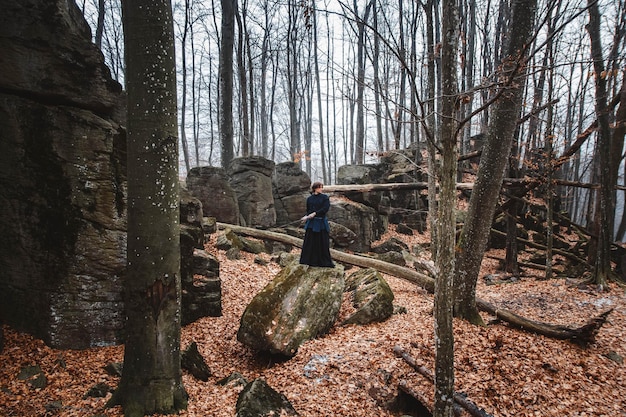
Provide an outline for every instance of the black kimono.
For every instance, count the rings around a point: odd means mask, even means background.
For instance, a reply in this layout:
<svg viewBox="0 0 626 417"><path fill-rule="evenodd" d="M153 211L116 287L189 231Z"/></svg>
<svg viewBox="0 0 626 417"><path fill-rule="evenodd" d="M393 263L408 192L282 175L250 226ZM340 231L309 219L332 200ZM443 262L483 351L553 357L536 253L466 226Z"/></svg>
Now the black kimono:
<svg viewBox="0 0 626 417"><path fill-rule="evenodd" d="M307 220L304 226L305 230L305 235L301 252L300 263L318 267L335 267L330 255L329 238L329 233L330 229L326 215L330 207L330 203L328 195L321 194L313 194L307 198L307 214L316 213L315 217Z"/></svg>

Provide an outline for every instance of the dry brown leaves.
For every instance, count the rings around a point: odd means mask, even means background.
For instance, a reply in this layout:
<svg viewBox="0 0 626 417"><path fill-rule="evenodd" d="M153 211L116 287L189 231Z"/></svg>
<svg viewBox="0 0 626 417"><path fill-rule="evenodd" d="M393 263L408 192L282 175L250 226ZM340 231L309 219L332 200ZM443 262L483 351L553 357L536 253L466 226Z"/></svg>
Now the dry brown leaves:
<svg viewBox="0 0 626 417"><path fill-rule="evenodd" d="M381 404L394 395L399 381L403 381L432 400L433 385L393 354L394 345L401 346L427 368L432 369L434 361L432 297L413 285L393 277L385 276L395 293L395 305L406 307L406 314L397 314L384 323L365 326L334 327L326 336L305 343L292 360L280 362L252 352L236 340L240 316L248 302L280 269L273 261L264 267L253 262L254 255L242 254L242 260L228 261L222 252L209 249L220 258L223 299L223 317L205 318L183 328L182 348L195 340L214 375L208 382L198 381L185 372L183 379L190 398L188 409L178 415L191 417L210 416L234 416L237 397L242 387L235 384L220 386L215 382L237 371L250 380L261 376L275 389L285 394L302 416L393 416ZM495 416L626 416L626 367L606 357L612 352L625 356L626 300L625 291L614 286L608 294L583 291L571 286L564 279L541 281L528 277L516 283L486 287L480 279L477 291L479 297L532 319L561 324L578 326L609 308L615 308L598 334L596 343L585 349L569 342L549 339L497 324L482 328L455 320L456 389ZM98 348L81 351L62 351L48 348L40 341L5 326L5 350L0 356L0 416L91 416L99 413L106 416L122 416L121 408L104 409L107 398L84 398L87 391L97 383L104 382L115 388L118 379L107 375L103 368L108 362L122 362L123 346ZM26 381L17 378L20 369L28 365L40 365L47 378L47 387L36 390ZM426 241L429 237L396 235L412 246ZM493 272L498 262L486 257L482 273ZM346 300L340 313L345 316L350 308ZM62 402L60 410L50 406L56 401ZM394 234L393 229L380 240Z"/></svg>

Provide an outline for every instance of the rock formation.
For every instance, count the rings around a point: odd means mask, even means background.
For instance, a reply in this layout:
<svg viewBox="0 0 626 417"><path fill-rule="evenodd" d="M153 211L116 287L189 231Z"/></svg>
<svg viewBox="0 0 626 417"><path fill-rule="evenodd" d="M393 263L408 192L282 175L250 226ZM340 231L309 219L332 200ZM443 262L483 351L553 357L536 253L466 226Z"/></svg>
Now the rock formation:
<svg viewBox="0 0 626 417"><path fill-rule="evenodd" d="M204 166L190 169L187 175L186 182L187 188L192 195L200 200L202 204L204 216L210 217L214 217L220 222L238 225L240 216L239 205L236 194L230 184L230 179L225 170L219 167L215 167Z"/></svg>
<svg viewBox="0 0 626 417"><path fill-rule="evenodd" d="M246 226L251 226L270 227L276 225L276 212L274 206L274 200L272 192L272 177L275 166L274 162L259 156L246 157L236 158L232 160L227 170L230 177L230 184L237 196L241 219Z"/></svg>
<svg viewBox="0 0 626 417"><path fill-rule="evenodd" d="M38 1L6 2L0 15L0 176L0 225L3 237L0 249L0 316L14 328L29 332L55 347L85 348L118 342L123 324L122 282L125 269L126 223L125 133L121 126L124 110L121 86L111 78L100 51L92 44L90 30L75 2L60 0Z"/></svg>

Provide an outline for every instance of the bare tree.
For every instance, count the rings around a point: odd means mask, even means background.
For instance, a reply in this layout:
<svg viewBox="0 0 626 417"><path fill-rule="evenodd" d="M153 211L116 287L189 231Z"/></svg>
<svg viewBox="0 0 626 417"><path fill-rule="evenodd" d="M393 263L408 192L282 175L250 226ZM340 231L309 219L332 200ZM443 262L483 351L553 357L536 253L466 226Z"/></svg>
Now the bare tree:
<svg viewBox="0 0 626 417"><path fill-rule="evenodd" d="M612 274L610 254L610 246L612 239L615 213L614 187L617 177L617 169L612 168L611 147L611 132L608 107L608 94L606 85L605 68L602 50L600 20L600 13L597 1L588 0L589 23L587 27L591 43L591 52L594 68L595 90L595 108L598 125L596 153L597 161L596 165L599 172L600 190L597 201L598 205L593 223L597 238L594 267L593 280L596 286L601 290L608 289L608 282Z"/></svg>
<svg viewBox="0 0 626 417"><path fill-rule="evenodd" d="M187 94L187 59L186 46L188 37L190 22L190 12L191 14L189 0L185 0L184 5L184 19L181 32L181 46L180 50L181 62L181 68L182 72L181 77L182 89L181 94L180 115L181 119L180 134L180 138L182 146L183 155L185 163L186 171L189 172L190 168L189 148L186 133Z"/></svg>
<svg viewBox="0 0 626 417"><path fill-rule="evenodd" d="M496 76L500 81L498 94L499 98L491 112L491 118L474 188L470 199L467 220L464 224L458 244L455 283L455 294L454 309L456 315L474 323L482 323L482 319L476 310L475 295L476 284L502 182L504 169L510 153L514 134L520 114L523 96L529 40L533 36L536 7L536 0L513 0L512 5L512 26L516 29L510 33L500 70Z"/></svg>
<svg viewBox="0 0 626 417"><path fill-rule="evenodd" d="M252 83L252 80L247 78L246 60L247 30L245 22L246 18L246 0L240 10L235 2L236 9L235 14L238 30L237 64L239 84L240 104L241 143L240 146L242 156L250 156L252 151L252 137L250 127L250 118L253 112L249 109L248 92L248 83Z"/></svg>
<svg viewBox="0 0 626 417"><path fill-rule="evenodd" d="M455 269L455 239L456 185L458 125L458 93L457 62L459 31L459 18L456 0L443 0L442 5L443 24L442 29L442 65L441 69L442 85L441 137L442 157L442 164L439 178L440 186L438 213L437 249L436 264L438 274L435 281L435 347L436 351L435 362L435 399L433 417L452 417L454 413L454 350L452 288Z"/></svg>
<svg viewBox="0 0 626 417"><path fill-rule="evenodd" d="M357 21L357 57L356 104L355 102L357 115L356 120L355 143L355 148L354 159L355 163L360 164L364 162L365 135L364 114L364 106L365 74L365 42L366 34L365 30L374 0L369 0L363 12L363 17L359 17L357 0L353 0L353 5L355 17Z"/></svg>
<svg viewBox="0 0 626 417"><path fill-rule="evenodd" d="M236 9L236 0L221 0L222 12L221 27L222 31L220 55L219 73L220 93L220 115L221 159L222 167L227 168L234 157L233 109L232 107L233 99L233 59L234 37L234 29Z"/></svg>

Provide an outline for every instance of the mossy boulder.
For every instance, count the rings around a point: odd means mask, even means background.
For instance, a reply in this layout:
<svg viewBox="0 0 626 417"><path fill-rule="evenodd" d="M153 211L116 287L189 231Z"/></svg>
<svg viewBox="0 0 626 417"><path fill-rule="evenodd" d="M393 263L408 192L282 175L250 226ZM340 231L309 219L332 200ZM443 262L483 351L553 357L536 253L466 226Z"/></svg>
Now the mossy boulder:
<svg viewBox="0 0 626 417"><path fill-rule="evenodd" d="M393 313L393 305L394 295L391 289L380 273L372 268L357 271L351 274L346 280L346 291L352 291L352 304L357 310L342 323L343 325L350 324L359 324L363 325L375 322L381 322L390 317Z"/></svg>
<svg viewBox="0 0 626 417"><path fill-rule="evenodd" d="M302 343L328 331L338 317L344 286L344 268L339 265L334 268L311 267L295 263L290 263L282 269L266 287L257 294L246 308L241 319L237 337L240 342L256 350L289 357L294 356Z"/></svg>

